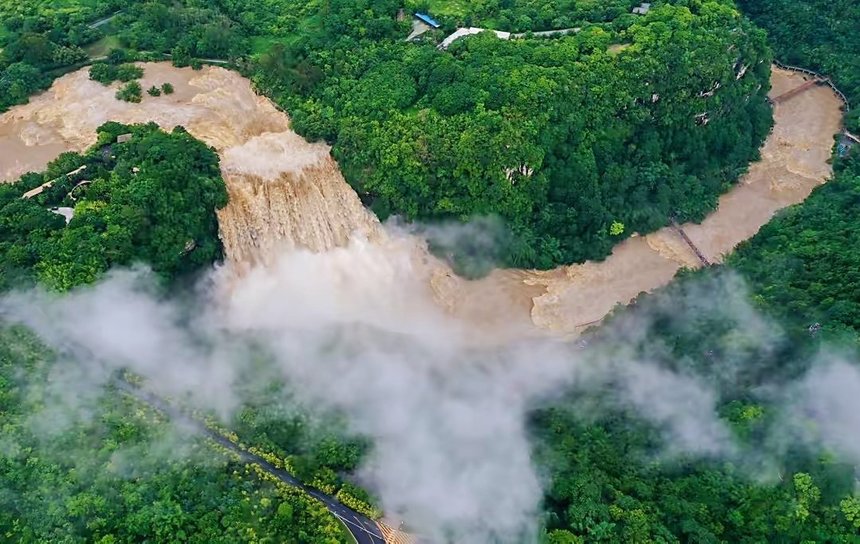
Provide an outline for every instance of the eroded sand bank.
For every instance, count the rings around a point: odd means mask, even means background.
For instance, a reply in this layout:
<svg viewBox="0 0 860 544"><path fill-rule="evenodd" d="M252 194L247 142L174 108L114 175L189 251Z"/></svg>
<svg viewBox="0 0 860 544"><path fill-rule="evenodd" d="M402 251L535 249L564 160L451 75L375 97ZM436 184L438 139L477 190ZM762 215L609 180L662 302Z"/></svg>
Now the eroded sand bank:
<svg viewBox="0 0 860 544"><path fill-rule="evenodd" d="M159 63L145 65L144 88L170 81L176 94L156 98L145 96L141 105L116 101L114 88L89 81L87 69L60 78L50 90L0 117L0 181L14 179L28 170L39 170L63 150L83 150L96 140L95 128L109 120L131 123L154 121L166 129L179 124L218 150L231 203L219 213L219 226L230 266L239 270L284 259L284 248L301 248L318 253L345 247L330 264L341 268L341 289L362 289L351 281L349 251L368 252L367 243L349 244L351 237L371 242L376 259L386 255L401 268L390 275L391 285L379 291L391 297L432 297L443 309L472 323L499 339L537 327L557 334L574 335L603 318L616 304L626 304L638 294L667 284L680 268L702 266L697 257L673 229L667 228L649 235L633 237L618 245L607 260L562 267L551 271L497 270L481 281L468 282L454 276L444 264L427 254L423 243L404 235L386 233L343 178L326 145L308 143L289 129L289 118L266 99L254 94L248 81L235 73L212 66L198 72ZM816 87L775 107L775 128L762 150L762 157L734 189L720 199L719 208L700 225L682 225L689 236L709 260L717 263L740 242L752 236L777 210L800 201L829 177L832 136L840 129L840 102L827 87ZM802 76L774 69L772 96L803 84ZM401 293L404 274L426 286L417 292ZM363 261L356 255L356 267Z"/></svg>

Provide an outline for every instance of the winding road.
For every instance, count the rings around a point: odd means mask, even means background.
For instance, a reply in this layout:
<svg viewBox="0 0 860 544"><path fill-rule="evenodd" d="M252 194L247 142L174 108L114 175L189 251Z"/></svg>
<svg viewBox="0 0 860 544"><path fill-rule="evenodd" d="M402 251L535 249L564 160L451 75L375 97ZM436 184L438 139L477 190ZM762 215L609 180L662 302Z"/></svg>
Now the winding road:
<svg viewBox="0 0 860 544"><path fill-rule="evenodd" d="M118 390L159 411L175 422L181 423L238 455L243 462L256 465L285 484L301 489L325 505L328 510L346 526L358 544L386 544L379 527L375 521L341 503L335 498L316 489L308 487L288 472L273 465L261 457L237 445L215 431L207 427L204 423L160 397L135 386L123 379L117 379L112 383Z"/></svg>
<svg viewBox="0 0 860 544"><path fill-rule="evenodd" d="M89 28L97 28L102 26L113 20L120 12L116 12L111 15L101 19L89 24Z"/></svg>
<svg viewBox="0 0 860 544"><path fill-rule="evenodd" d="M479 34L483 32L492 32L499 38L503 40L518 39L529 37L546 37L561 36L573 33L577 33L582 29L579 27L530 32L514 33L489 29L478 27L461 27L443 40L436 48L443 50L447 49L454 41L464 37ZM407 41L413 37L411 34Z"/></svg>

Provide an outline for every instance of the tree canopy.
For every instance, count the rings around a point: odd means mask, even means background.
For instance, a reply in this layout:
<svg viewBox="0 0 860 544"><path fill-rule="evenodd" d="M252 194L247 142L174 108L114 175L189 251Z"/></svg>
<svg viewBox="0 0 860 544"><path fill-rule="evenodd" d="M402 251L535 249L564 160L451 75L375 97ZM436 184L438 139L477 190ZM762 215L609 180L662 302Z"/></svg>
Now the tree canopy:
<svg viewBox="0 0 860 544"><path fill-rule="evenodd" d="M0 268L3 288L37 280L53 288L63 290L94 281L111 267L145 262L168 281L189 274L221 258L221 248L215 211L227 204L227 194L214 151L192 137L180 127L167 134L153 124L133 126L108 123L100 128L99 142L85 154L65 153L49 165L45 174L26 174L16 184L0 186ZM22 198L23 192L51 181L53 185L32 199ZM61 207L73 208L74 214L69 223L51 209ZM130 133L130 140L117 144L117 136Z"/></svg>
<svg viewBox="0 0 860 544"><path fill-rule="evenodd" d="M849 0L739 0L740 6L749 17L768 32L769 38L778 57L782 62L812 69L827 75L846 95L853 109L847 119L848 128L860 132L860 31L860 4Z"/></svg>

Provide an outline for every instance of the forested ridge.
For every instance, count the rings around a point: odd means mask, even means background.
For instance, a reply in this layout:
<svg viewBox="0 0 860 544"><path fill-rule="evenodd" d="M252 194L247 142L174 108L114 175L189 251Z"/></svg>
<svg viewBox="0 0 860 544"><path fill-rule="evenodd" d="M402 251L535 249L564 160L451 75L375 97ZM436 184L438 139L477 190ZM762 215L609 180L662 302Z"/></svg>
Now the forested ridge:
<svg viewBox="0 0 860 544"><path fill-rule="evenodd" d="M394 17L402 6L394 0L304 2L301 6L282 6L276 2L217 1L206 5L152 0L124 7L111 24L118 43L149 59L167 55L182 66L199 58L230 59L252 78L260 90L290 111L295 129L307 138L328 140L348 180L382 220L394 214L419 222L464 221L491 215L503 218L507 241L497 257L502 265L544 268L606 256L614 244L634 232L649 232L667 223L669 217L700 220L754 157L770 126L770 110L766 102L770 55L762 33L745 20L728 0L662 3L643 16L630 13L633 3L617 1L600 7L569 1L478 3L466 17L438 6L446 30L467 23L467 16L503 29L536 30L562 25L581 26L580 33L549 39L499 40L489 34L456 42L447 52L433 47L443 34L439 31L416 43L405 43L411 22ZM23 30L48 23L25 16L6 40L11 51L26 38ZM4 64L26 66L37 75L42 67L4 52ZM51 31L31 38L49 40Z"/></svg>
<svg viewBox="0 0 860 544"><path fill-rule="evenodd" d="M824 73L845 93L854 110L846 118L847 127L853 131L860 131L860 30L860 4L850 0L740 0L739 4L749 17L768 32L770 41L779 59L786 63L798 65Z"/></svg>

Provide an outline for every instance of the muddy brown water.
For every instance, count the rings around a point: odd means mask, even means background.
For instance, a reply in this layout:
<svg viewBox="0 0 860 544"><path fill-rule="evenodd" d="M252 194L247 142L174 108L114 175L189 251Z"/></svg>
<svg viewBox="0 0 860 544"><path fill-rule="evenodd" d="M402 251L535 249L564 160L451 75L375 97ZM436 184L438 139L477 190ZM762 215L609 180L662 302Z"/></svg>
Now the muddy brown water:
<svg viewBox="0 0 860 544"><path fill-rule="evenodd" d="M407 272L429 287L414 296L429 297L443 309L503 339L518 333L533 334L536 328L572 337L603 318L615 305L628 303L640 293L666 285L682 267L697 268L702 263L672 228L624 240L606 260L561 267L550 271L498 270L482 280L469 282L456 277L445 265L428 255L422 242L382 228L362 204L342 176L326 145L306 142L290 129L289 118L268 100L255 94L246 78L219 67L207 67L198 72L164 63L144 63L143 88L170 81L177 92L156 98L146 95L139 105L115 100L116 86L106 87L89 80L86 69L62 77L46 92L0 116L0 181L14 180L26 171L39 171L62 151L85 149L96 141L96 127L109 120L130 123L153 121L168 129L179 124L218 151L231 202L217 216L228 262L236 275L267 265L287 251L302 248L321 253L350 246L349 240L360 238L386 250L394 262L409 262ZM755 234L780 208L800 202L831 175L829 160L834 135L841 127L840 101L828 87L815 87L775 107L775 126L757 161L734 189L720 198L719 207L700 224L682 226L709 261L718 262L739 243ZM803 76L774 68L772 97L804 83ZM349 260L341 253L335 261L349 278ZM392 297L403 297L394 283L389 291ZM344 281L343 289L362 288ZM410 253L410 259L400 259L404 251Z"/></svg>
<svg viewBox="0 0 860 544"><path fill-rule="evenodd" d="M13 180L26 171L39 171L63 150L82 151L96 142L96 128L109 120L130 124L153 121L168 130L179 124L218 151L230 199L229 205L219 212L220 232L228 259L246 268L265 261L278 247L306 247L321 251L344 245L355 232L374 238L381 229L375 218L365 210L342 176L324 144L307 142L290 129L290 119L267 99L255 94L248 80L238 74L219 67L207 67L200 71L174 67L168 63L145 63L142 84L144 89L170 81L176 92L155 98L145 94L139 105L118 101L114 96L119 84L105 86L90 80L86 68L58 79L48 91L0 116L0 181Z"/></svg>
<svg viewBox="0 0 860 544"><path fill-rule="evenodd" d="M828 87L818 86L774 107L774 129L761 150L761 160L750 165L749 171L734 188L720 198L718 208L701 223L681 225L688 236L710 262L719 262L741 242L753 236L780 209L803 201L815 187L825 182L833 172L829 163L835 134L841 129L841 102ZM617 246L607 260L563 267L549 272L529 272L523 282L545 288L545 292L535 298L531 314L535 325L558 333L574 335L603 318L616 304L627 304L640 293L650 291L667 284L682 267L695 268L703 266L694 253L673 228L664 228L652 234L630 238ZM771 97L777 96L804 83L806 78L793 72L773 69Z"/></svg>

